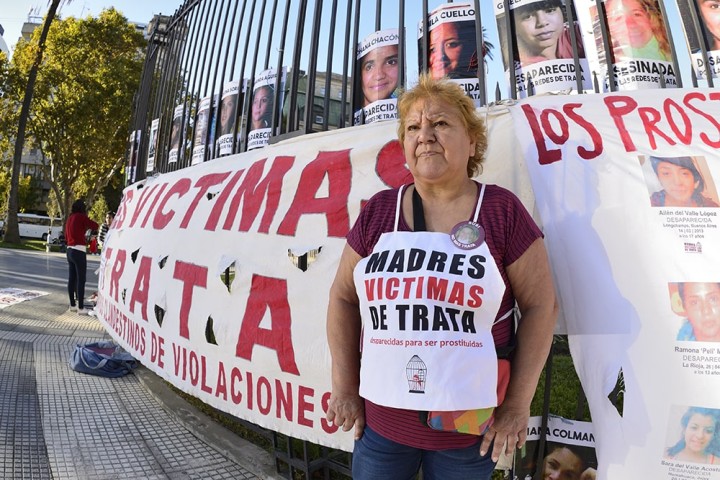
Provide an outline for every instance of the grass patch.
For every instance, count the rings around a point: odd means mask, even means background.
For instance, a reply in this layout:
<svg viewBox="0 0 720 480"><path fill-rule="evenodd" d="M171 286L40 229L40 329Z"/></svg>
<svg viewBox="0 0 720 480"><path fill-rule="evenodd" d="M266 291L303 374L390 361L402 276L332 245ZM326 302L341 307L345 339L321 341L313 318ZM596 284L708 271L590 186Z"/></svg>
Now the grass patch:
<svg viewBox="0 0 720 480"><path fill-rule="evenodd" d="M42 240L32 239L23 239L20 244L10 243L4 241L0 241L0 248L15 249L27 250L36 251L46 251L46 242Z"/></svg>

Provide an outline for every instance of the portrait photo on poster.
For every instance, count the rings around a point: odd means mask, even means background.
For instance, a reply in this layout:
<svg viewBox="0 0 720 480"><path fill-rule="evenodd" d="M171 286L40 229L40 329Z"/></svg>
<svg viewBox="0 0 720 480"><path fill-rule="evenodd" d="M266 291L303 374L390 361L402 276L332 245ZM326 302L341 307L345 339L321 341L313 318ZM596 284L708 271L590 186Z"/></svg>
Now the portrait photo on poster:
<svg viewBox="0 0 720 480"><path fill-rule="evenodd" d="M355 69L358 73L354 86L355 96L354 125L373 123L379 121L397 119L396 102L399 91L400 72L403 67L399 63L399 36L397 28L373 32L358 43Z"/></svg>
<svg viewBox="0 0 720 480"><path fill-rule="evenodd" d="M440 6L428 14L429 36L428 67L433 79L437 79L446 76L451 79L470 78L477 78L479 62L478 58L475 22L475 10L471 4L463 3L453 3ZM423 52L423 42L422 21L418 28L418 51ZM419 68L422 69L423 58L418 57Z"/></svg>
<svg viewBox="0 0 720 480"><path fill-rule="evenodd" d="M507 43L507 26L504 13L497 16L497 23L504 63L506 70L509 68L508 51L512 52L512 62L516 69L548 60L573 59L573 53L570 28L568 21L567 6L565 0L543 0L522 3L511 8L510 13L510 19L515 35L515 41L509 50ZM579 59L586 58L581 29L575 20L574 25L578 54ZM577 19L576 13L573 17Z"/></svg>
<svg viewBox="0 0 720 480"><path fill-rule="evenodd" d="M692 53L696 53L700 51L701 47L701 43L708 52L713 51L720 51L720 0L678 0L678 7L684 30L688 40L688 45ZM698 19L701 35L699 39L693 22L691 9L694 11Z"/></svg>
<svg viewBox="0 0 720 480"><path fill-rule="evenodd" d="M515 471L518 479L534 478L553 479L595 480L597 475L597 461L595 451L592 447L548 441L545 446L546 455L539 455L537 451L538 441L528 441L527 445L522 454L516 454Z"/></svg>
<svg viewBox="0 0 720 480"><path fill-rule="evenodd" d="M651 60L667 62L671 61L671 48L661 9L657 0L604 0L603 4L611 49L610 55L613 63L631 60ZM604 57L604 47L601 36L596 35L596 42L601 61ZM591 6L591 12L595 24L599 24L596 6Z"/></svg>
<svg viewBox="0 0 720 480"><path fill-rule="evenodd" d="M673 312L680 320L676 341L720 342L720 274L717 282L672 282L668 284L668 290L671 308Z"/></svg>
<svg viewBox="0 0 720 480"><path fill-rule="evenodd" d="M235 126L235 120L237 116L237 109L239 94L238 82L236 81L226 85L223 91L220 108L220 128L219 137L232 134Z"/></svg>
<svg viewBox="0 0 720 480"><path fill-rule="evenodd" d="M720 409L697 406L683 406L673 405L670 409L665 443L666 447L662 457L667 460L686 463L707 464L716 465L720 463ZM715 478L710 476L704 477L691 477L682 477L683 478Z"/></svg>
<svg viewBox="0 0 720 480"><path fill-rule="evenodd" d="M705 207L720 207L716 185L708 167L707 159L703 156L683 156L671 157L649 156L640 156L639 160L648 190L651 207L684 207L688 208Z"/></svg>

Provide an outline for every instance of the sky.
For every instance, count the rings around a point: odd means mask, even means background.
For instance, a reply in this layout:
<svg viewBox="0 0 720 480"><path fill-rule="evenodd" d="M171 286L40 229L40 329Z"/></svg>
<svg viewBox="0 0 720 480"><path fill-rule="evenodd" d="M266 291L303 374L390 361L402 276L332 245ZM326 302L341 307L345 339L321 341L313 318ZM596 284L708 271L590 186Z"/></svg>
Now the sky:
<svg viewBox="0 0 720 480"><path fill-rule="evenodd" d="M130 22L146 23L150 21L154 14L161 14L172 15L182 4L184 0L72 0L61 8L60 14L63 18L72 16L79 17L96 16L105 8L114 7L125 15ZM48 8L48 0L3 0L0 9L0 23L5 30L3 38L12 52L16 43L21 34L22 25L27 21L28 14L34 7L39 7L39 17L44 17Z"/></svg>

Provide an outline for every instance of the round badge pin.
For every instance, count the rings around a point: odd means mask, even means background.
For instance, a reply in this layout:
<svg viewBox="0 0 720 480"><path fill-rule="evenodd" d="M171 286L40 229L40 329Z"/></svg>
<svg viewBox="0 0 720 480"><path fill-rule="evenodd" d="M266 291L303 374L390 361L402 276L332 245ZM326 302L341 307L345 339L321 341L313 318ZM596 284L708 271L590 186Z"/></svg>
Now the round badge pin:
<svg viewBox="0 0 720 480"><path fill-rule="evenodd" d="M474 249L483 243L485 236L484 228L480 224L470 221L458 223L452 230L450 236L453 243L458 247L465 250Z"/></svg>

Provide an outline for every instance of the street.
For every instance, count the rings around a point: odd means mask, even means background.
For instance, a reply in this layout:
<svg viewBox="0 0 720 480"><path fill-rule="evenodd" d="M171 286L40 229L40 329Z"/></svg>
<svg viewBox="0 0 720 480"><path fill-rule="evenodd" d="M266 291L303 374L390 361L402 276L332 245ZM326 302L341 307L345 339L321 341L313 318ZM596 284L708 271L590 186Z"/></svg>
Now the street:
<svg viewBox="0 0 720 480"><path fill-rule="evenodd" d="M32 290L39 290L55 294L65 294L68 275L68 268L65 254L0 248L0 288L6 288L11 287ZM100 256L88 255L88 261L86 291L85 298L89 297L97 288L97 276L94 272L99 266Z"/></svg>

